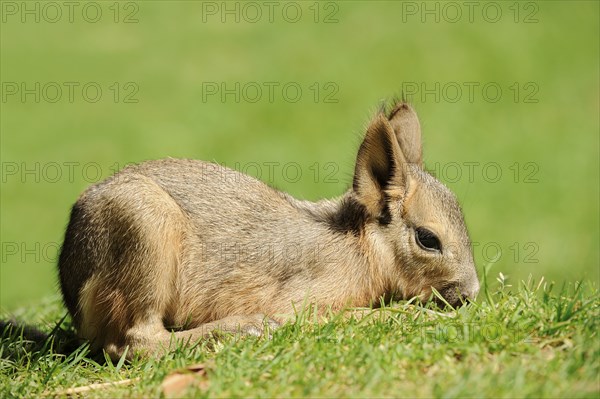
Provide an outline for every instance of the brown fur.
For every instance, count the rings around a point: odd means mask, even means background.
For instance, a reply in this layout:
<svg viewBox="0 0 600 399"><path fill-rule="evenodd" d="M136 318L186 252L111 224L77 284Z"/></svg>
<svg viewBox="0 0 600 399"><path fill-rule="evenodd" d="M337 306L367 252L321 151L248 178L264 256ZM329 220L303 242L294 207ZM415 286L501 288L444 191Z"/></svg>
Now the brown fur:
<svg viewBox="0 0 600 399"><path fill-rule="evenodd" d="M209 335L215 330L261 334L265 320L275 327L271 317L292 312L306 302L338 310L348 306L369 306L386 297L429 299L434 286L453 306L477 295L478 285L470 244L459 205L450 191L422 169L420 124L412 108L401 102L387 116L380 112L370 124L357 156L353 187L339 199L316 202L299 201L248 176L220 166L199 161L167 159L133 165L85 191L73 207L59 261L60 282L65 301L81 337L90 340L96 349L103 348L115 359L129 346L129 357L133 352L153 353L171 348L172 339L192 342ZM441 251L423 249L416 241L416 229L423 226L437 235L442 246ZM183 330L171 334L167 328Z"/></svg>

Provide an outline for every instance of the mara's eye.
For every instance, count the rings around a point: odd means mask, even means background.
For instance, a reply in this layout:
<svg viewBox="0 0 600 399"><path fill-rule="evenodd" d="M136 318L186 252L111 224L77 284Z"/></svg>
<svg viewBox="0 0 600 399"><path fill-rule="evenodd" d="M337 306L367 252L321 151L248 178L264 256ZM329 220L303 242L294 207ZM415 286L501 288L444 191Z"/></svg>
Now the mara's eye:
<svg viewBox="0 0 600 399"><path fill-rule="evenodd" d="M427 229L420 227L415 230L416 240L419 246L423 249L429 251L441 251L441 244L438 238L434 233Z"/></svg>

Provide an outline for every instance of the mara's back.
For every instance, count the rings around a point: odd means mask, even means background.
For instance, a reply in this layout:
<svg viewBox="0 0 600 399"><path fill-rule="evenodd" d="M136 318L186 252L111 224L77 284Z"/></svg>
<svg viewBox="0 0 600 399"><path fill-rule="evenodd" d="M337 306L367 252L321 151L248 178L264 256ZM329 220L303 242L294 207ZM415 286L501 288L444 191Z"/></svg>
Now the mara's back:
<svg viewBox="0 0 600 399"><path fill-rule="evenodd" d="M177 159L162 159L129 166L106 181L95 186L94 190L109 191L112 186L120 184L131 176L138 175L147 177L168 194L195 223L211 223L217 220L220 227L224 221L235 224L235 216L259 218L263 221L275 220L289 212L295 212L289 196L274 189L257 179L220 165L199 160Z"/></svg>

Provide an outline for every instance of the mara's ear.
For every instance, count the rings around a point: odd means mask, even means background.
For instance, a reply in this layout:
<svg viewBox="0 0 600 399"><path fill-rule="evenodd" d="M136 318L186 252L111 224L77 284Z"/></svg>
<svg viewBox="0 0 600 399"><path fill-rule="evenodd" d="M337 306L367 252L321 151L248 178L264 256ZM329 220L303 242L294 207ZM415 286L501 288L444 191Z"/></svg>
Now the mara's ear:
<svg viewBox="0 0 600 399"><path fill-rule="evenodd" d="M413 108L406 103L400 102L394 106L388 117L389 122L394 132L406 162L420 168L423 168L421 130L419 120L417 115Z"/></svg>
<svg viewBox="0 0 600 399"><path fill-rule="evenodd" d="M392 187L404 191L407 186L407 177L406 163L401 150L394 131L387 118L383 113L379 113L372 121L368 128L364 139L359 149L356 162L353 183L353 189L359 202L365 206L370 215L377 217L383 217L386 209L386 195L385 190Z"/></svg>

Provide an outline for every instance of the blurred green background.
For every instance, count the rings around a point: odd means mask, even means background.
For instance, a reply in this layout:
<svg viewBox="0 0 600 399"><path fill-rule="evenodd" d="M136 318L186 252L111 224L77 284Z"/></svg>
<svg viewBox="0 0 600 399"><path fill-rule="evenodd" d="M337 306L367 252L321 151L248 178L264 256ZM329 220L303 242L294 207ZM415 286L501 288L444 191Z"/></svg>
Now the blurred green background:
<svg viewBox="0 0 600 399"><path fill-rule="evenodd" d="M558 281L584 279L599 282L599 3L595 1L506 2L474 2L470 9L464 3L371 1L266 3L172 1L75 3L72 9L60 3L2 1L1 38L1 231L0 306L6 310L26 305L57 291L56 257L71 206L83 189L128 163L163 157L182 157L212 160L243 170L303 199L339 196L351 182L354 157L365 125L382 100L403 93L414 103L423 123L426 164L457 193L465 212L479 268L494 261L491 274L504 273L513 284L530 275Z"/></svg>

